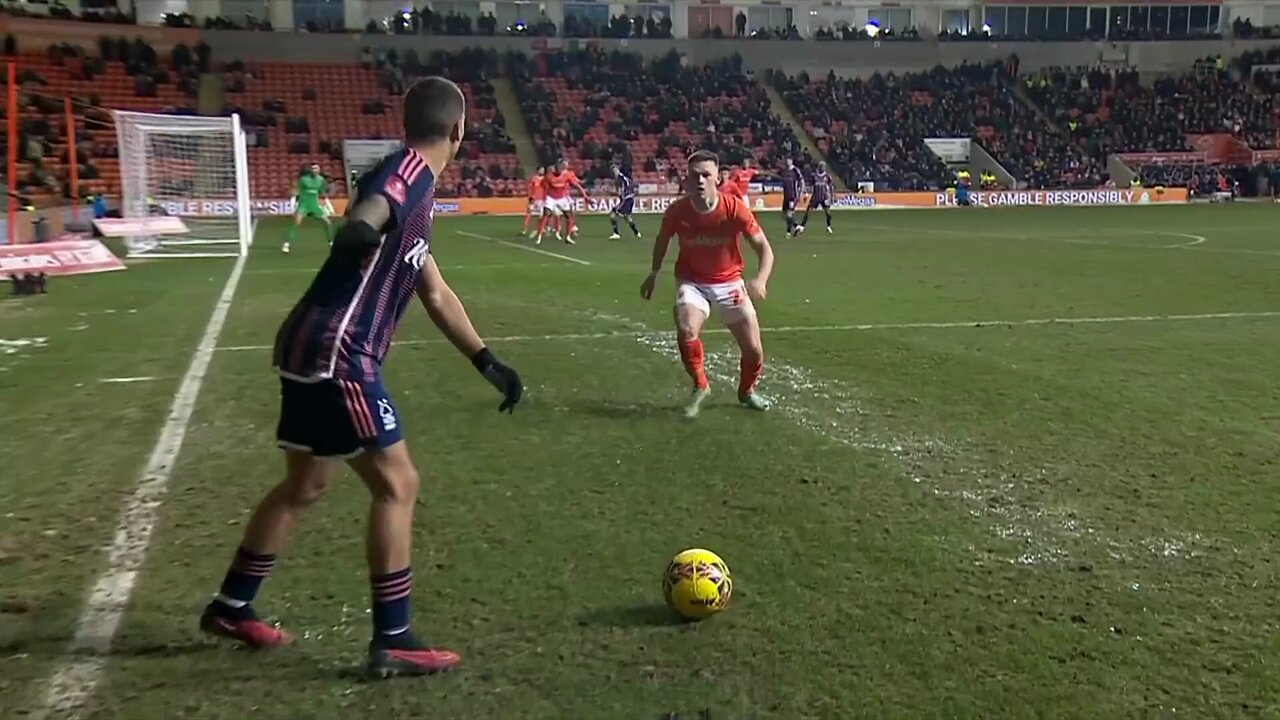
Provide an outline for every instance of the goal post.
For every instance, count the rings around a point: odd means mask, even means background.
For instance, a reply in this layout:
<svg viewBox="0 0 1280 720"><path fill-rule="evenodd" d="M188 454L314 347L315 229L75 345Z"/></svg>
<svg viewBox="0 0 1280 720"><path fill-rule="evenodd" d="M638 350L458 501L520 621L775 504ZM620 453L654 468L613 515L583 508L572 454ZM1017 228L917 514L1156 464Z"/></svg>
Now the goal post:
<svg viewBox="0 0 1280 720"><path fill-rule="evenodd" d="M245 137L238 114L227 117L179 116L114 110L121 178L121 217L133 228L125 238L130 257L232 257L247 254L253 235Z"/></svg>

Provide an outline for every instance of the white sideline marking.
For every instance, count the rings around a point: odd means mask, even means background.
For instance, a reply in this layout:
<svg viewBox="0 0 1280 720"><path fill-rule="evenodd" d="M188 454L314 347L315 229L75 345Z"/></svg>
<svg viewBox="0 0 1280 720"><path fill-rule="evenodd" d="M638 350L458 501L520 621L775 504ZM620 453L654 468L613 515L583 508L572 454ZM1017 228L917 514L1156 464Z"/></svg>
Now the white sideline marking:
<svg viewBox="0 0 1280 720"><path fill-rule="evenodd" d="M488 236L465 231L457 230L456 233L463 236L495 242L500 244L578 264L588 266L593 264L586 260L549 251L536 247L526 245Z"/></svg>
<svg viewBox="0 0 1280 720"><path fill-rule="evenodd" d="M827 325L761 327L761 333L843 332L906 329L933 329L982 328L996 326L1022 326L1129 323L1176 322L1205 320L1280 317L1280 311L1259 311L1255 312L1232 312L1189 314L1118 316L1100 317L1058 317L1003 320L976 320L944 322L880 323ZM654 334L672 334L671 331L618 331L587 333L568 333L537 335L518 335L486 338L491 342L517 342L602 339ZM227 352L260 351L272 349L270 345L223 346L216 350ZM397 346L428 345L448 342L443 338L428 338L392 342ZM724 328L705 328L702 334L725 334L729 331Z"/></svg>
<svg viewBox="0 0 1280 720"><path fill-rule="evenodd" d="M103 378L99 379L99 383L117 383L121 384L143 382L151 381L157 379L155 376L137 376L135 377L125 377Z"/></svg>
<svg viewBox="0 0 1280 720"><path fill-rule="evenodd" d="M180 450L206 373L248 257L241 254L233 267L175 396L165 423L132 495L126 500L107 555L107 569L98 578L78 621L75 634L50 682L46 697L35 717L77 718L100 680L106 658L144 561L160 507L167 490L167 484Z"/></svg>

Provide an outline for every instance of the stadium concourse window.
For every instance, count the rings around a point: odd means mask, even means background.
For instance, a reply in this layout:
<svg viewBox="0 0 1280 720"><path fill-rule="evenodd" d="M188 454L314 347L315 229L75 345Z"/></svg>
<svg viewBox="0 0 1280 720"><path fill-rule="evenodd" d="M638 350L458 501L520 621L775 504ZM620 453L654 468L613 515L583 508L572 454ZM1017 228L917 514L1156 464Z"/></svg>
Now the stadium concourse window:
<svg viewBox="0 0 1280 720"><path fill-rule="evenodd" d="M770 31L777 29L787 30L793 23L793 11L790 7L766 6L751 6L747 8L747 33L751 34L761 30Z"/></svg>
<svg viewBox="0 0 1280 720"><path fill-rule="evenodd" d="M580 25L587 23L596 28L606 27L609 22L609 4L590 4L564 3L564 14L567 25L571 16Z"/></svg>
<svg viewBox="0 0 1280 720"><path fill-rule="evenodd" d="M943 13L941 30L946 33L962 35L967 35L972 27L970 23L970 10L966 9L946 9Z"/></svg>
<svg viewBox="0 0 1280 720"><path fill-rule="evenodd" d="M881 32L892 30L896 34L913 28L912 8L873 8L868 11L868 23L875 23Z"/></svg>
<svg viewBox="0 0 1280 720"><path fill-rule="evenodd" d="M1147 5L1098 7L1070 6L1013 6L984 6L983 21L985 31L994 37L1058 40L1091 38L1098 39L1148 40L1194 37L1218 34L1221 14L1220 7L1205 5Z"/></svg>
<svg viewBox="0 0 1280 720"><path fill-rule="evenodd" d="M293 0L293 15L295 27L311 30L325 29L340 30L345 27L345 7L344 0Z"/></svg>
<svg viewBox="0 0 1280 720"><path fill-rule="evenodd" d="M734 8L726 6L688 7L688 37L693 38L718 37L733 37L735 32L734 25Z"/></svg>

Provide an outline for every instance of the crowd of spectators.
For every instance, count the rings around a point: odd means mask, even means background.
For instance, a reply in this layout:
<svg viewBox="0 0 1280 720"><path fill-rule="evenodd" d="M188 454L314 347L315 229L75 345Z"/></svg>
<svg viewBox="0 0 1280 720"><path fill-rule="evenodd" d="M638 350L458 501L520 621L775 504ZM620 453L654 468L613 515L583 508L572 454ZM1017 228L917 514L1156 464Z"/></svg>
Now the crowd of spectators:
<svg viewBox="0 0 1280 720"><path fill-rule="evenodd" d="M791 130L772 110L766 91L743 67L739 56L708 65L692 66L675 53L647 62L638 54L589 48L582 50L541 54L531 59L517 54L510 58L511 72L540 161L548 164L561 157L577 160L574 168L586 181L607 181L612 162L631 168L641 182L675 181L684 171L684 159L696 148L716 150L727 165L752 159L766 175L789 156L804 168L814 161Z"/></svg>
<svg viewBox="0 0 1280 720"><path fill-rule="evenodd" d="M1185 75L1160 77L1147 82L1137 70L1101 67L1068 69L1057 68L1025 78L1027 95L1062 128L1076 145L1083 148L1091 157L1102 160L1112 152L1166 152L1195 150L1189 146L1187 135L1228 133L1253 149L1275 149L1278 131L1276 97L1279 86L1273 73L1250 73L1252 62L1238 60L1228 64L1213 58L1198 64L1198 69Z"/></svg>
<svg viewBox="0 0 1280 720"><path fill-rule="evenodd" d="M1015 62L940 67L917 73L874 75L864 79L848 79L829 74L825 79L813 81L804 73L794 77L776 75L773 80L796 115L825 150L837 173L848 183L873 182L877 188L908 190L938 189L952 182L953 174L925 142L926 138L969 138L981 146L1016 177L1022 177L1033 187L1097 185L1102 179L1100 167L1064 141L1062 136L1008 89Z"/></svg>

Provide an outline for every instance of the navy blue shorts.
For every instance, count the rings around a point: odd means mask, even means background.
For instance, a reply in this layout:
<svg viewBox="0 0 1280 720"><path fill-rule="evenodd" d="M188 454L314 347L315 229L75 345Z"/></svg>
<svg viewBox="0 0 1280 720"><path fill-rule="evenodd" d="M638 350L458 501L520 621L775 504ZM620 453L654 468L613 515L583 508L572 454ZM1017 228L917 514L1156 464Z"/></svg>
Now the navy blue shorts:
<svg viewBox="0 0 1280 720"><path fill-rule="evenodd" d="M634 213L635 198L627 198L625 199L621 199L612 212L618 215L627 216Z"/></svg>
<svg viewBox="0 0 1280 720"><path fill-rule="evenodd" d="M809 198L808 209L811 210L816 208L829 209L831 205L830 198L829 196L823 193L815 193Z"/></svg>
<svg viewBox="0 0 1280 720"><path fill-rule="evenodd" d="M307 383L281 378L281 409L277 432L277 444L284 449L307 451L318 457L350 458L368 450L386 448L402 439L397 413L380 381L364 382L336 379Z"/></svg>

